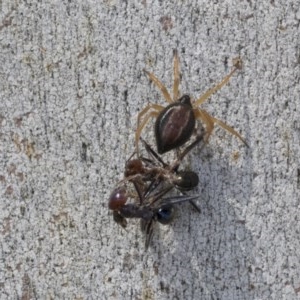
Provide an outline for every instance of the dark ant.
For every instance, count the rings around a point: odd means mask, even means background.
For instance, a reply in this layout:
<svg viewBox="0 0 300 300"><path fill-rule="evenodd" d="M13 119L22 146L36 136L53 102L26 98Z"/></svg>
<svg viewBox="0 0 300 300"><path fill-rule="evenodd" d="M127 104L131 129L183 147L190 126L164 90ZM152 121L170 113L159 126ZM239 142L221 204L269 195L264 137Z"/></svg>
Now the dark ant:
<svg viewBox="0 0 300 300"><path fill-rule="evenodd" d="M172 218L171 214L165 214L166 209L170 209L175 204L196 199L199 196L190 196L186 195L174 196L163 198L162 197L169 192L172 188L168 187L163 189L156 193L145 196L140 199L141 204L133 203L127 203L128 198L132 195L125 186L120 186L115 189L110 196L109 201L109 208L114 211L114 220L124 228L126 228L127 224L126 218L138 218L147 221L154 219L158 221L163 224L169 224ZM137 191L138 195L142 191Z"/></svg>
<svg viewBox="0 0 300 300"><path fill-rule="evenodd" d="M193 189L198 185L199 181L198 175L191 171L178 171L180 163L186 154L190 151L192 147L188 147L177 160L168 166L145 140L141 139L150 158L140 156L136 159L131 158L127 161L124 174L125 178L119 183L117 188L112 193L109 199L109 207L113 212L114 221L124 228L127 226L127 218L137 218L141 220L142 230L146 232L146 248L148 248L153 232L153 225L156 221L162 224L169 224L172 220L174 216L174 205L183 202L188 201L200 212L198 206L192 201L199 196L189 196L184 194L184 192ZM183 195L164 198L163 197L174 188L178 189ZM129 197L134 199L134 203L127 203ZM129 184L133 184L134 190L130 189Z"/></svg>
<svg viewBox="0 0 300 300"><path fill-rule="evenodd" d="M162 183L166 184L167 183L178 190L183 194L187 191L194 189L198 185L199 181L198 175L192 171L179 171L178 169L181 162L184 158L192 149L196 145L203 139L203 133L198 135L196 140L187 147L182 153L178 155L177 159L170 164L166 164L162 159L151 147L144 139L140 138L148 154L152 159L141 156L137 159L129 159L126 164L124 174L126 179L132 181L136 186L138 177L143 182L151 181L145 194L145 196L158 187ZM200 214L200 210L196 204L191 200L190 202Z"/></svg>
<svg viewBox="0 0 300 300"><path fill-rule="evenodd" d="M207 91L198 99L191 103L190 95L184 95L179 98L179 88L180 78L178 53L174 49L174 72L173 95L173 99L170 95L167 89L155 75L145 70L144 70L150 79L158 88L162 93L165 99L170 104L165 107L158 104L148 104L138 115L137 128L135 138L136 148L138 152L138 142L144 127L148 122L150 118L156 117L155 128L155 134L158 154L162 154L176 148L180 147L188 141L194 132L196 125L196 119L202 120L206 126L206 135L204 141L207 142L216 124L222 127L229 132L239 138L242 142L248 146L244 138L231 127L220 120L213 117L205 110L198 107L206 101L209 97L228 83L233 74L242 67L241 59L235 59L234 63L234 67L230 73L224 77L222 81Z"/></svg>
<svg viewBox="0 0 300 300"><path fill-rule="evenodd" d="M109 199L109 208L113 210L113 220L124 228L127 226L127 218L137 218L141 220L141 230L146 233L145 247L147 250L152 238L154 222L158 222L164 225L170 224L174 217L175 212L174 209L174 205L180 203L187 201L194 201L199 195L193 196L184 195L161 198L170 191L173 187L168 187L154 194L150 194L142 198L139 198L140 203L126 203L130 194L125 186L122 186L115 189L112 193ZM137 190L137 194L141 196L142 192Z"/></svg>

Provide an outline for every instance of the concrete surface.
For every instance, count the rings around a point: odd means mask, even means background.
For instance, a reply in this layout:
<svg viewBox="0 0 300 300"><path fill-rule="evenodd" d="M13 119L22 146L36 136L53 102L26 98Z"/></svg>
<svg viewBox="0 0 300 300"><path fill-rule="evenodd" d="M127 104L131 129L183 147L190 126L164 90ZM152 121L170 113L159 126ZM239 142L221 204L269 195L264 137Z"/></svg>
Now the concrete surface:
<svg viewBox="0 0 300 300"><path fill-rule="evenodd" d="M0 1L0 180L1 186L0 219L0 299L229 299L300 299L299 209L300 179L299 150L300 138L299 89L300 65L300 1L177 1L172 3L161 1L33 1ZM202 211L200 216L188 205L182 205L174 224L156 231L152 245L148 252L144 251L144 239L137 222L132 221L126 232L115 224L107 207L107 200L111 191L122 176L125 162L134 149L134 134L137 113L149 103L165 104L163 98L143 73L143 68L155 73L170 89L172 81L172 49L178 49L181 62L182 80L181 91L197 97L229 72L232 58L240 56L244 63L243 69L233 77L230 83L203 105L211 114L236 128L250 144L250 150L220 128L216 130L208 146L201 152L195 148L185 165L199 174L200 188L192 193L201 195L198 203ZM151 124L143 134L151 142Z"/></svg>

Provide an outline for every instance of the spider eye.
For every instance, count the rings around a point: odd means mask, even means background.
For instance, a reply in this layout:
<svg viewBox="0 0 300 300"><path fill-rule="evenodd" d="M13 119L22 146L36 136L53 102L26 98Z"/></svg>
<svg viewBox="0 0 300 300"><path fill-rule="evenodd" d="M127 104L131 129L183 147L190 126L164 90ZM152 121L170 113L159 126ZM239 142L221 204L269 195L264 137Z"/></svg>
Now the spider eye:
<svg viewBox="0 0 300 300"><path fill-rule="evenodd" d="M112 192L109 198L109 204L108 202L109 209L113 210L117 210L124 206L127 200L127 195L125 187L118 187Z"/></svg>
<svg viewBox="0 0 300 300"><path fill-rule="evenodd" d="M157 213L157 221L162 224L165 225L171 223L172 219L173 220L175 212L174 207L171 205L167 205L169 206L164 206L164 207L159 209Z"/></svg>

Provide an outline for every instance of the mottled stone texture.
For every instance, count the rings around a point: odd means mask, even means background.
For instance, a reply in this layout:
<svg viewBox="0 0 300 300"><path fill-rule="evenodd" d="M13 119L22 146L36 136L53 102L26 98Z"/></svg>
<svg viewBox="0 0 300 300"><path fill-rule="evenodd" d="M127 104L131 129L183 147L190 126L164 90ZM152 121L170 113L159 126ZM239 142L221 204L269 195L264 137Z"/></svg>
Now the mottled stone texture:
<svg viewBox="0 0 300 300"><path fill-rule="evenodd" d="M298 1L172 1L103 1L97 0L78 1L0 1L0 299L202 299L207 300L300 299L300 250L299 233L300 165L299 161L300 129L300 49L300 10ZM144 239L137 222L131 220L127 232L115 224L107 207L107 199L116 182L121 178L125 162L134 149L134 134L137 113L149 103L167 104L162 96L143 73L143 68L155 73L168 87L172 88L172 49L177 49L180 57L182 77L181 92L197 97L228 73L232 65L232 59L241 56L244 68L234 76L230 83L203 105L209 113L231 125L243 135L250 145L249 149L222 129L217 129L205 150L195 149L184 163L184 168L198 172L200 179L199 189L193 192L200 195L198 204L203 212L199 215L187 204L181 205L173 225L157 228L149 252L144 252ZM153 145L153 127L149 124L142 134Z"/></svg>

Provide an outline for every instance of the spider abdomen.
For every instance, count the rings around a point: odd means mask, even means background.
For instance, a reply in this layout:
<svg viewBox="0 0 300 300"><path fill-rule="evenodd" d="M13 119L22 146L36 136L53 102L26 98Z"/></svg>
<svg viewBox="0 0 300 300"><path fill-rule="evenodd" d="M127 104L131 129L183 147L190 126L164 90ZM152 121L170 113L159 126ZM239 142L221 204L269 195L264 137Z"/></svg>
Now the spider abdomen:
<svg viewBox="0 0 300 300"><path fill-rule="evenodd" d="M185 95L180 100L169 105L164 109L160 113L156 120L155 127L155 133L157 148L158 153L162 154L171 150L179 147L189 140L194 131L195 125L195 117L189 96Z"/></svg>

